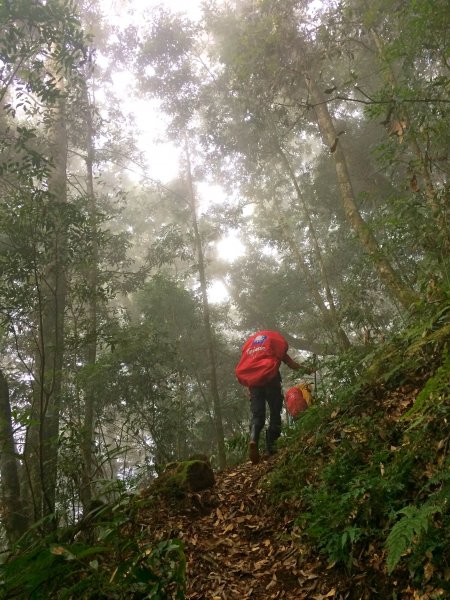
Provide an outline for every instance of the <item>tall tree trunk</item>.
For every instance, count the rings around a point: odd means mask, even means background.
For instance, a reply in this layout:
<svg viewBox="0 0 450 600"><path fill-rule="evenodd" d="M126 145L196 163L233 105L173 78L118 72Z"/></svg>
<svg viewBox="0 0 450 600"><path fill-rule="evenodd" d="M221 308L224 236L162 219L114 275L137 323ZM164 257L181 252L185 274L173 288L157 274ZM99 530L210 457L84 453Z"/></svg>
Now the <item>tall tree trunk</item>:
<svg viewBox="0 0 450 600"><path fill-rule="evenodd" d="M350 342L345 333L340 326L337 319L326 305L317 286L317 282L312 275L302 253L297 244L293 233L289 225L275 199L274 198L273 203L274 208L271 214L276 214L279 225L283 233L284 238L306 283L306 285L314 300L315 304L322 314L325 323L341 350L347 350L350 346Z"/></svg>
<svg viewBox="0 0 450 600"><path fill-rule="evenodd" d="M209 303L207 293L207 282L202 242L198 227L196 201L192 176L190 156L188 144L186 139L185 149L186 154L187 172L188 192L191 211L198 266L203 312L203 319L207 344L209 368L210 368L210 389L213 402L214 416L214 422L218 455L219 465L222 470L226 467L226 457L223 424L221 410L221 403L218 388L216 362L210 315Z"/></svg>
<svg viewBox="0 0 450 600"><path fill-rule="evenodd" d="M12 544L19 539L28 528L28 522L23 510L23 506L19 480L18 465L17 461L10 403L8 383L2 371L0 371L0 462L1 490L3 521L6 530L8 541Z"/></svg>
<svg viewBox="0 0 450 600"><path fill-rule="evenodd" d="M58 438L61 400L64 345L64 319L66 296L66 276L65 272L66 250L65 206L67 199L67 182L66 177L67 155L67 135L65 121L65 85L63 77L55 66L53 74L58 95L49 111L49 153L53 166L48 177L48 203L47 208L50 227L47 236L50 250L47 265L42 273L37 275L37 284L39 292L37 351L35 357L32 415L34 423L29 427L26 444L26 456L31 488L31 493L35 520L54 513L57 475Z"/></svg>
<svg viewBox="0 0 450 600"><path fill-rule="evenodd" d="M379 276L392 296L407 310L418 299L417 295L406 286L387 259L367 224L362 217L357 206L350 176L348 170L346 158L342 145L337 133L325 99L310 71L305 70L304 75L307 87L310 94L310 102L314 109L318 125L324 142L333 153L338 186L341 200L347 220L357 235L364 249L371 257Z"/></svg>
<svg viewBox="0 0 450 600"><path fill-rule="evenodd" d="M89 297L87 309L88 315L88 331L89 339L87 347L87 364L91 367L95 366L97 354L97 309L98 264L97 215L96 197L94 191L93 168L95 157L93 121L93 107L90 101L87 85L84 85L85 90L86 146L87 153L86 158L87 191L91 241L91 251L90 263L88 267L87 278L89 289ZM93 461L93 447L95 423L95 391L89 381L85 394L85 404L82 446L83 465L81 477L82 486L81 493L81 498L84 509L88 510L92 495Z"/></svg>
<svg viewBox="0 0 450 600"><path fill-rule="evenodd" d="M321 296L317 290L314 295L319 308L324 316L326 322L330 327L336 338L336 340L341 349L346 350L350 348L351 343L341 325L325 266L322 258L322 254L316 233L315 227L312 221L309 210L305 202L298 183L297 178L287 157L281 146L277 143L277 149L280 156L296 191L297 197L302 206L308 225L309 234L319 267L328 307L324 303ZM306 262L302 258L300 267L310 275ZM310 276L311 283L316 287L314 278Z"/></svg>

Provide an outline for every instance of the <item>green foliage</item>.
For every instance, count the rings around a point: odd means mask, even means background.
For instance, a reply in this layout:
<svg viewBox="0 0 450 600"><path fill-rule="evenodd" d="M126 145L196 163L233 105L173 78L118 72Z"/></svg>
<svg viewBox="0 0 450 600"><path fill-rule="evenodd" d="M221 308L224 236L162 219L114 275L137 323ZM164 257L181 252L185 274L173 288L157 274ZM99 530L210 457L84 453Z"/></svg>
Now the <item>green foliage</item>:
<svg viewBox="0 0 450 600"><path fill-rule="evenodd" d="M446 272L444 239L434 212L444 214L448 140L446 26L446 1L321 3L323 19L313 31L298 0L282 2L243 0L229 6L205 5L206 28L160 10L143 36L137 55L142 88L170 114L173 138L189 124L196 141L195 174L215 173L243 203L252 203L252 211L237 211L232 223L248 241L248 253L229 273L238 311L223 317L227 335L239 313L241 328L253 328L256 322L282 326L308 348L314 340L326 349L336 344L315 298L325 297L323 274L328 278L340 323L355 344L375 342L398 327L399 312L377 280L372 259L362 254L336 203L337 190L332 157L318 137L311 97L302 73L308 63L338 128L338 147L346 156L361 213L403 279L430 300L430 306L415 306L411 325L384 344L324 360L320 401L286 432L285 444L293 449L272 479L273 495L295 505L305 538L329 558L350 567L371 542L387 549L389 571L407 568L419 578L425 556L439 568L448 556L448 387L448 304L441 303ZM47 155L45 110L59 98L55 80L47 75L46 62L51 61L67 76L68 108L77 103L77 78L87 65L85 39L72 0L19 0L0 3L0 97L4 111L1 118L0 311L9 333L8 364L15 351L24 365L12 387L14 422L20 427L30 426L29 377L22 376L33 355L40 279L52 260L53 203L67 239L68 307L60 454L59 506L76 515L84 400L95 398L97 464L125 457L130 447L146 454L142 465L122 459L134 478L159 462L189 454L193 446L209 452L212 428L203 328L192 282L193 264L183 182L178 182L179 192L156 195L151 204L144 189L140 216L120 225L134 234L148 268L160 272L133 298L127 297L130 312L106 304L118 291L135 291L145 268L124 280L128 236L115 244L98 213L94 230L85 197L60 206L45 192L51 167ZM132 522L116 509L90 541L23 545L5 568L11 589L57 597L126 597L143 593L139 583L153 581L155 598L181 576L181 556L171 542L150 547L147 540L122 535ZM240 461L247 453L247 435L235 435L246 407L231 384L233 355L216 335L229 462ZM78 125L68 122L72 163L83 163L85 124L77 112ZM85 310L93 295L85 274L97 262L97 331ZM113 155L103 145L104 131L95 131L95 175L99 174L102 154L112 165ZM298 194L279 158L283 150L302 190ZM96 337L97 363L87 365L87 346ZM306 275L309 267L319 285L315 296ZM180 279L170 279L160 273L173 267ZM106 186L104 200L122 193ZM79 172L69 179L84 189ZM316 235L321 256L313 248L311 234ZM200 147L210 154L203 165ZM208 225L208 251L214 238ZM51 583L49 568L60 582ZM62 581L67 590L51 588ZM435 188L426 188L426 174Z"/></svg>
<svg viewBox="0 0 450 600"><path fill-rule="evenodd" d="M246 460L248 451L249 433L245 434L239 434L225 440L226 453L227 457L227 461L230 466L240 464Z"/></svg>
<svg viewBox="0 0 450 600"><path fill-rule="evenodd" d="M425 504L419 508L413 505L407 506L396 513L404 516L394 525L389 534L386 541L387 553L387 561L388 574L392 573L404 553L411 550L413 545L417 543L420 538L423 534L427 533L431 517L442 511L441 507L435 505Z"/></svg>
<svg viewBox="0 0 450 600"><path fill-rule="evenodd" d="M433 376L428 379L420 392L417 396L413 406L405 415L405 418L416 417L423 415L426 411L435 409L438 404L448 402L449 391L450 355L447 349L443 358L443 364L439 366Z"/></svg>
<svg viewBox="0 0 450 600"><path fill-rule="evenodd" d="M35 0L19 0L15 2L2 2L0 6L0 22L4 28L0 46L0 52L4 66L0 79L0 88L3 93L15 80L18 97L27 113L28 95L30 91L45 101L55 97L55 81L45 76L45 63L49 58L57 61L62 69L71 71L84 57L86 39L73 3L69 0L61 2L52 0L45 3ZM12 107L6 105L7 110Z"/></svg>
<svg viewBox="0 0 450 600"><path fill-rule="evenodd" d="M182 600L184 596L185 559L182 542L176 539L153 542L141 533L135 522L136 501L126 497L114 505L101 506L88 515L77 528L79 540L66 542L67 537L72 538L71 530L58 530L54 537L36 540L33 531L26 535L0 570L1 579L0 590L3 598L23 598L68 600L75 597L85 600L103 599L118 600L146 598L156 600Z"/></svg>
<svg viewBox="0 0 450 600"><path fill-rule="evenodd" d="M327 362L328 374L327 397L319 399L288 432L284 443L288 450L269 483L274 502L288 502L298 513L297 522L304 542L324 554L329 561L344 565L350 570L375 547L385 556L388 576L408 568L409 577L419 586L426 565L431 563L437 584L446 567L450 546L449 474L450 410L447 303L424 307L405 330L395 335L372 355L350 355Z"/></svg>
<svg viewBox="0 0 450 600"><path fill-rule="evenodd" d="M158 97L164 109L173 118L172 127L177 136L180 131L185 132L185 128L193 114L198 87L197 67L190 54L195 44L195 33L196 27L185 18L171 15L163 10L154 13L154 22L150 24L148 37L141 46L138 57L139 72L142 89L150 95Z"/></svg>

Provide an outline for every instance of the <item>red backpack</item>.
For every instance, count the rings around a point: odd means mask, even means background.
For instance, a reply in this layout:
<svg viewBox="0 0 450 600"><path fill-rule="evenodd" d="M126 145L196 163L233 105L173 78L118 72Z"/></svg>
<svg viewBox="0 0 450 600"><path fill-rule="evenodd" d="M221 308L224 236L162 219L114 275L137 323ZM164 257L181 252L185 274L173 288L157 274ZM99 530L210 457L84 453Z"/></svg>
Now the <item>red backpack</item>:
<svg viewBox="0 0 450 600"><path fill-rule="evenodd" d="M286 409L290 416L295 419L312 404L312 397L310 387L307 383L302 383L290 388L285 395L285 401Z"/></svg>
<svg viewBox="0 0 450 600"><path fill-rule="evenodd" d="M277 332L263 330L258 332L251 336L243 346L241 359L235 369L236 377L241 384L247 387L261 386L266 384L276 376L282 359L285 357L288 349L288 344L282 335Z"/></svg>

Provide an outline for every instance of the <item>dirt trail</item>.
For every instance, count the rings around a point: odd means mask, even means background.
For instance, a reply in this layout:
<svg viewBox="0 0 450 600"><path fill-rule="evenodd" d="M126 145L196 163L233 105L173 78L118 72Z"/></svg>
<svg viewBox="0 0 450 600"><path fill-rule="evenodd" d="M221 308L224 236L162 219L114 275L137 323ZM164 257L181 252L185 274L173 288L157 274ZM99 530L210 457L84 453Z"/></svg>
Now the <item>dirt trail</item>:
<svg viewBox="0 0 450 600"><path fill-rule="evenodd" d="M303 562L301 549L293 529L293 519L267 503L262 480L274 465L274 458L254 466L249 462L217 475L214 489L190 495L185 503L176 511L171 507L159 507L156 514L152 511L151 521L148 525L152 535L163 538L176 537L184 540L187 560L187 600L265 600L282 598L290 600L335 598L335 589L323 590L317 572L323 569L322 565Z"/></svg>

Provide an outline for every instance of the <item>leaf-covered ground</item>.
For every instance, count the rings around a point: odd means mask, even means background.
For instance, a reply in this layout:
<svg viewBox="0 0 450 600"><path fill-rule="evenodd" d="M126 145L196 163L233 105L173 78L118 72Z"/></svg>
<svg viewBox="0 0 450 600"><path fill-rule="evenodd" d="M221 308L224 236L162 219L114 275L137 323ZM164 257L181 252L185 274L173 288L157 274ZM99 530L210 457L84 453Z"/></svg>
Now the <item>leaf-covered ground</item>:
<svg viewBox="0 0 450 600"><path fill-rule="evenodd" d="M267 600L281 598L295 600L323 600L327 598L338 600L387 600L393 598L404 600L439 600L446 597L443 590L427 583L426 578L418 588L412 585L406 573L390 579L386 573L386 550L378 543L369 544L361 554L354 557L351 571L329 562L302 543L302 532L296 524L299 507L291 501L276 505L270 502L266 482L271 472L286 461L289 450L283 448L276 457L267 458L257 465L253 465L248 461L232 469L216 474L216 482L212 490L189 494L176 502L159 502L150 509L144 509L140 515L140 526L147 530L150 539L180 538L185 544L187 584L186 598L192 600ZM385 426L388 430L411 406L418 389L412 385L405 385L386 395L383 403L385 411Z"/></svg>
<svg viewBox="0 0 450 600"><path fill-rule="evenodd" d="M217 475L214 489L190 495L176 507L172 504L160 505L155 509L143 511L141 515L141 525L147 527L150 535L166 540L168 536L181 538L185 545L187 561L187 598L193 600L299 599L308 598L318 600L338 597L336 590L321 573L327 567L318 561L312 562L302 557L303 552L291 517L268 502L264 485L264 478L273 467L277 459L270 458L255 466L248 462Z"/></svg>

